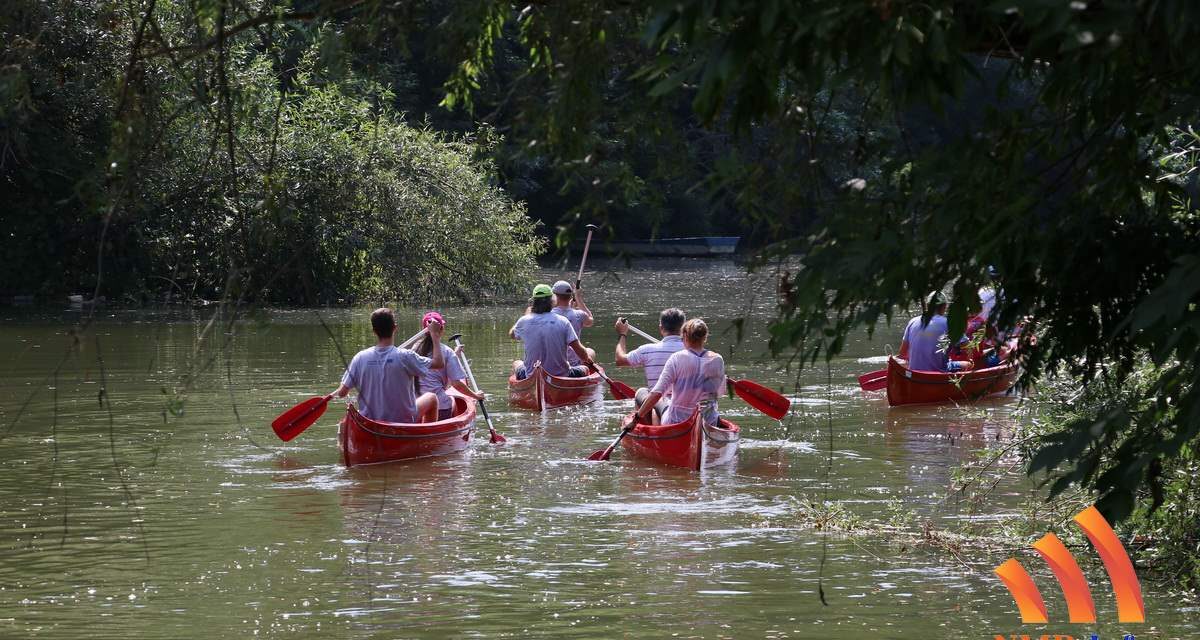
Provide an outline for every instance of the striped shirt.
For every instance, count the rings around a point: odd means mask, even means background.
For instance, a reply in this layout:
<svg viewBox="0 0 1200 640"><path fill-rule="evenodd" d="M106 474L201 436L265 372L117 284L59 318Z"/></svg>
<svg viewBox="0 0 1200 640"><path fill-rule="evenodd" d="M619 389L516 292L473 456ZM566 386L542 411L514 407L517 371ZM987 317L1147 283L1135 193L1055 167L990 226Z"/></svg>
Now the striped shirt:
<svg viewBox="0 0 1200 640"><path fill-rule="evenodd" d="M674 424L689 418L703 399L713 401L704 415L706 424L715 424L717 420L717 410L716 401L725 382L724 359L718 354L709 350L693 351L689 347L670 356L653 390L665 396L670 392L672 402L663 418L663 424Z"/></svg>
<svg viewBox="0 0 1200 640"><path fill-rule="evenodd" d="M583 323L589 316L584 311L571 307L564 307L556 306L551 309L551 312L567 319L572 326L578 339L582 340L582 335ZM582 363L572 349L567 351L567 361L572 366L580 365Z"/></svg>
<svg viewBox="0 0 1200 640"><path fill-rule="evenodd" d="M681 337L677 335L668 335L659 343L652 343L643 345L628 353L627 358L630 365L636 367L643 367L649 390L654 388L667 361L672 354L685 348Z"/></svg>

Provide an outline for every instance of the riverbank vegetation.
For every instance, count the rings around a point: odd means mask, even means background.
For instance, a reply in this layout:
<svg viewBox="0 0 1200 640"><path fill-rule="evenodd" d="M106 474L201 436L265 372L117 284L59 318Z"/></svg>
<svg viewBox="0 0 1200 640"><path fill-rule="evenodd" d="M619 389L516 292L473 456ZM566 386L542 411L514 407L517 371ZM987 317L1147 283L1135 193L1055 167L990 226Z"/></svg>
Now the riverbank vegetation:
<svg viewBox="0 0 1200 640"><path fill-rule="evenodd" d="M395 109L394 91L330 52L339 37L333 24L279 33L248 28L224 34L219 45L204 47L235 16L224 7L158 1L141 8L127 3L17 1L0 9L4 45L0 105L2 118L5 241L0 246L0 259L13 266L0 274L0 293L45 295L84 292L137 303L150 296L181 301L235 297L247 302L302 304L410 299L471 299L521 290L544 246L523 206L498 187L493 153L500 139L490 127L444 133Z"/></svg>

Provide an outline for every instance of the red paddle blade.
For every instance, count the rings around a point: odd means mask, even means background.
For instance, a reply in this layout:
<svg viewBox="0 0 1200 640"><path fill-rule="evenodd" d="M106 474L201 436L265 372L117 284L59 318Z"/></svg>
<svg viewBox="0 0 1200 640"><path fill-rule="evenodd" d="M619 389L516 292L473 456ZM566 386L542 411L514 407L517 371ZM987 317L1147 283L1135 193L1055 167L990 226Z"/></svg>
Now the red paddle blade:
<svg viewBox="0 0 1200 640"><path fill-rule="evenodd" d="M597 450L588 456L587 460L592 461L605 461L609 459L611 455L612 448L610 447L605 449Z"/></svg>
<svg viewBox="0 0 1200 640"><path fill-rule="evenodd" d="M613 379L609 379L610 390L615 399L624 400L633 399L636 394L635 390L628 385L618 380Z"/></svg>
<svg viewBox="0 0 1200 640"><path fill-rule="evenodd" d="M506 442L506 438L497 432L492 429L490 436L490 443L495 444L502 444Z"/></svg>
<svg viewBox="0 0 1200 640"><path fill-rule="evenodd" d="M752 406L767 415L778 420L786 416L790 408L791 402L781 394L757 383L746 380L732 380L733 388L738 396Z"/></svg>
<svg viewBox="0 0 1200 640"><path fill-rule="evenodd" d="M863 391L877 391L886 388L887 384L887 369L872 372L859 376L858 380L860 387Z"/></svg>
<svg viewBox="0 0 1200 640"><path fill-rule="evenodd" d="M330 396L317 396L309 399L293 407L276 418L272 423L272 427L277 436L283 441L289 441L304 431L323 415L327 407Z"/></svg>

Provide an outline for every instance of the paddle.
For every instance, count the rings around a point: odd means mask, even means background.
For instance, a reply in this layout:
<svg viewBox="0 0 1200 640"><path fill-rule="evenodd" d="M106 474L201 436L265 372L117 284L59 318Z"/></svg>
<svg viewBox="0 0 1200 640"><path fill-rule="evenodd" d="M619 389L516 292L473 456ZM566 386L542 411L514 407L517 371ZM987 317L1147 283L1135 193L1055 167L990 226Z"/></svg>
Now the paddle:
<svg viewBox="0 0 1200 640"><path fill-rule="evenodd" d="M624 428L618 436L607 448L596 451L589 455L587 460L592 461L605 461L609 460L613 451L621 441L637 424L636 417L629 420L629 424Z"/></svg>
<svg viewBox="0 0 1200 640"><path fill-rule="evenodd" d="M777 420L781 419L786 416L790 408L791 401L781 394L758 383L748 380L737 380L727 377L727 381L738 396L757 410ZM654 343L659 343L660 341L630 324L626 321L626 326L640 336Z"/></svg>
<svg viewBox="0 0 1200 640"><path fill-rule="evenodd" d="M318 420L326 410L329 401L333 398L334 394L324 396L312 397L296 405L277 417L272 423L272 427L277 436L284 442L290 441L304 431ZM403 343L400 348L407 348L427 333L427 329L423 329Z"/></svg>
<svg viewBox="0 0 1200 640"><path fill-rule="evenodd" d="M483 400L478 400L479 407L483 413L490 432L490 442L493 444L502 444L507 440L495 430L492 420L486 409ZM480 391L470 367L469 361L465 355L465 351L457 354L467 374L472 386L476 393L480 393ZM462 346L461 339L461 334L454 334L451 339L461 352Z"/></svg>
<svg viewBox="0 0 1200 640"><path fill-rule="evenodd" d="M330 400L335 396L331 393L325 396L313 397L296 405L276 418L272 423L272 427L277 436L284 442L290 441L318 420L325 411Z"/></svg>
<svg viewBox="0 0 1200 640"><path fill-rule="evenodd" d="M608 377L597 365L594 370L600 377L608 383L610 391L615 399L622 400L633 399L636 394L635 390L628 385L618 380L614 380Z"/></svg>
<svg viewBox="0 0 1200 640"><path fill-rule="evenodd" d="M887 369L882 369L864 374L858 377L858 382L862 391L877 391L886 388L887 384Z"/></svg>
<svg viewBox="0 0 1200 640"><path fill-rule="evenodd" d="M589 224L586 226L588 232L581 260L580 266L575 285L576 290L580 288L582 277L584 270L593 233L593 232L599 228L593 224Z"/></svg>
<svg viewBox="0 0 1200 640"><path fill-rule="evenodd" d="M411 348L416 341L421 338L429 332L427 328L418 332L402 343L400 344L398 348L407 349Z"/></svg>

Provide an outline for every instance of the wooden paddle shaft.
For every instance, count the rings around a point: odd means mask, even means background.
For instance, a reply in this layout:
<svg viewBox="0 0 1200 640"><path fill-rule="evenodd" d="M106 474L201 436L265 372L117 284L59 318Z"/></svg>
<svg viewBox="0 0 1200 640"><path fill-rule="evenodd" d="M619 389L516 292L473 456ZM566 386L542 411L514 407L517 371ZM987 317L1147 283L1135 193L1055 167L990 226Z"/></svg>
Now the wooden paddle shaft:
<svg viewBox="0 0 1200 640"><path fill-rule="evenodd" d="M586 262L594 229L594 225L589 225L587 237L585 243L585 245L581 259L580 267L577 276L576 285L577 289L580 285Z"/></svg>
<svg viewBox="0 0 1200 640"><path fill-rule="evenodd" d="M464 352L457 354L461 362L476 393L479 393L480 391L470 366L469 361ZM461 349L462 345L461 341L455 338L455 346Z"/></svg>
<svg viewBox="0 0 1200 640"><path fill-rule="evenodd" d="M428 333L428 329L426 328L420 331L408 339L399 346L399 348L406 349L411 347L417 340L421 338Z"/></svg>
<svg viewBox="0 0 1200 640"><path fill-rule="evenodd" d="M626 319L626 323L629 329L640 336L654 343L659 343L662 341L655 338L644 332L631 324L630 325Z"/></svg>

